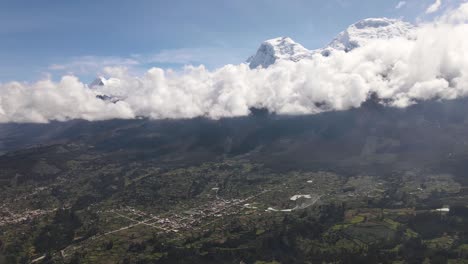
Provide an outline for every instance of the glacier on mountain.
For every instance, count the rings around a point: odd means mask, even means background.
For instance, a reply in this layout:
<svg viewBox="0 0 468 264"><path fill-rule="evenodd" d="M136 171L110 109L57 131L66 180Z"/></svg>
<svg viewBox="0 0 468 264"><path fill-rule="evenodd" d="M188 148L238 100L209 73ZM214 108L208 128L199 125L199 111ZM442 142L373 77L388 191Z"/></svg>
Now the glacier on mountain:
<svg viewBox="0 0 468 264"><path fill-rule="evenodd" d="M268 66L274 64L278 60L288 60L296 62L302 59L311 57L311 52L298 43L294 42L291 38L287 37L281 37L268 40L262 43L255 55L250 57L247 61L252 69L262 66L263 68L267 68Z"/></svg>
<svg viewBox="0 0 468 264"><path fill-rule="evenodd" d="M311 59L314 54L321 54L327 56L334 51L337 50L348 52L356 48L367 44L371 41L378 39L383 40L395 38L414 38L413 34L415 27L411 24L397 19L379 18L368 18L354 23L345 30L337 35L334 40L325 47L321 49L311 50L304 48L301 44L297 43L288 37L283 37L271 39L266 41L261 44L256 54L250 57L247 62L252 70L260 66L266 68L280 60L287 60L296 62L303 59Z"/></svg>
<svg viewBox="0 0 468 264"><path fill-rule="evenodd" d="M412 34L415 27L412 24L395 19L381 18L369 18L360 21L352 25L338 35L327 47L339 50L343 50L347 52L352 50L355 48L365 45L372 40L379 39L383 40L400 37L407 38L413 38Z"/></svg>

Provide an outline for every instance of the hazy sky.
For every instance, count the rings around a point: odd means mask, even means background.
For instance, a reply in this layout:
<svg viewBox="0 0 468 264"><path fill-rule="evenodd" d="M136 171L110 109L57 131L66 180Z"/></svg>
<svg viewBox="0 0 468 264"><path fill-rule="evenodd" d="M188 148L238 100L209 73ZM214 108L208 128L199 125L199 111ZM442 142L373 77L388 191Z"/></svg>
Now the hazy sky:
<svg viewBox="0 0 468 264"><path fill-rule="evenodd" d="M411 22L431 16L426 14L427 9L435 0L293 0L154 0L125 1L121 0L82 0L78 1L50 0L0 0L0 82L15 80L33 81L49 74L55 79L66 73L71 73L90 81L103 66L114 65L132 66L136 70L152 66L177 68L186 64L204 64L211 69L229 63L240 63L254 53L263 40L280 36L289 36L309 49L319 48L326 44L338 33L354 22L367 17L382 17L401 18ZM461 0L443 0L440 9Z"/></svg>

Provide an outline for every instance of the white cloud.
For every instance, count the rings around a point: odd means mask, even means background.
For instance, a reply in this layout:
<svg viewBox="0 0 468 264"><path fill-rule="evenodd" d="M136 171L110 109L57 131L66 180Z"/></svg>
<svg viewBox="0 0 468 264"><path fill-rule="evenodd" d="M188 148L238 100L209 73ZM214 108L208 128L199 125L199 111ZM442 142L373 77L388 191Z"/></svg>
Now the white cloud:
<svg viewBox="0 0 468 264"><path fill-rule="evenodd" d="M163 50L155 54L147 55L140 55L135 57L140 61L144 63L159 63L180 64L184 65L193 64L200 64L202 63L206 65L220 67L222 61L228 61L237 63L242 62L245 58L239 56L238 54L244 54L240 50L230 48L228 53L227 51L228 49L221 47L208 47L206 48L187 48Z"/></svg>
<svg viewBox="0 0 468 264"><path fill-rule="evenodd" d="M468 23L468 1L465 0L466 3L462 4L457 8L447 12L441 16L438 20L439 22L452 24L461 23Z"/></svg>
<svg viewBox="0 0 468 264"><path fill-rule="evenodd" d="M134 67L140 64L138 60L131 58L112 57L88 56L82 56L80 57L76 57L62 63L49 65L48 69L52 71L64 72L68 74L74 74L78 75L89 74L94 74L99 71L105 67L110 67L118 65L128 67Z"/></svg>
<svg viewBox="0 0 468 264"><path fill-rule="evenodd" d="M40 81L33 84L28 84L15 82L4 84L0 84L0 89L3 93L0 97L0 123L9 122L33 122L42 123L51 120L56 120L63 121L72 119L103 120L113 118L134 118L133 111L127 103L121 102L114 104L106 102L97 98L95 93L83 84L79 82L77 78L72 76L65 76L58 82L53 82L49 80Z"/></svg>
<svg viewBox="0 0 468 264"><path fill-rule="evenodd" d="M209 70L203 66L187 66L181 71L175 71L152 68L143 75L135 75L121 67L106 67L102 72L113 79L106 86L91 89L74 77L65 75L59 83L48 80L31 83L12 83L0 84L0 122L46 122L50 120L66 120L80 118L90 120L98 120L114 118L134 118L138 116L153 118L189 118L199 116L215 118L248 115L250 107L265 107L274 112L285 114L312 114L330 110L343 110L360 106L368 97L370 93L376 93L382 98L388 99L390 106L405 107L420 100L439 99L451 99L468 95L468 15L468 2L438 18L434 22L421 25L415 30L416 37L411 39L397 38L386 40L374 40L350 52L334 51L328 58L317 54L311 59L305 59L298 62L280 61L266 69L251 69L245 64L224 66L215 70ZM119 102L114 103L96 98L99 93L121 98Z"/></svg>
<svg viewBox="0 0 468 264"><path fill-rule="evenodd" d="M214 48L188 48L164 50L153 54L136 54L128 57L106 56L85 56L75 57L66 61L49 65L48 70L52 72L70 75L94 75L99 72L104 68L120 68L124 67L133 72L146 72L145 65L150 64L178 64L182 65L197 64L203 64L212 67L221 67L221 61L241 62L245 59L236 54L244 54L237 49L229 49L228 53L225 48L212 47Z"/></svg>
<svg viewBox="0 0 468 264"><path fill-rule="evenodd" d="M440 8L442 4L442 0L436 0L435 2L426 9L426 14L430 14L438 11Z"/></svg>
<svg viewBox="0 0 468 264"><path fill-rule="evenodd" d="M400 9L406 5L406 1L402 1L398 2L398 3L395 8L398 9Z"/></svg>

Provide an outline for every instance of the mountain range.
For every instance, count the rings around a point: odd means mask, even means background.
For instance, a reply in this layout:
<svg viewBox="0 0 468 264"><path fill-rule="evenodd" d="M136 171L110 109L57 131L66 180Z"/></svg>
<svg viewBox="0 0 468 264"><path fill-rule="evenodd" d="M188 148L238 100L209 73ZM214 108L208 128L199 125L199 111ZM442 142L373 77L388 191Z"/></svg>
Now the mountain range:
<svg viewBox="0 0 468 264"><path fill-rule="evenodd" d="M267 40L261 44L256 54L250 57L247 61L252 69L256 68L260 66L266 68L280 60L288 60L296 62L303 59L312 59L315 54L326 56L335 51L343 51L348 52L367 43L372 40L378 39L405 38L411 38L414 27L412 24L395 19L381 18L368 18L353 24L339 34L324 48L312 50L308 50L288 37L283 37Z"/></svg>
<svg viewBox="0 0 468 264"><path fill-rule="evenodd" d="M379 39L384 40L395 38L404 38L409 39L414 38L414 29L417 27L412 24L398 19L380 18L367 18L359 21L351 25L346 29L338 34L329 44L322 48L309 50L289 37L278 37L264 41L259 47L256 53L248 58L246 62L252 70L259 67L266 68L282 60L297 62L304 59L313 59L314 55L329 56L332 52L341 51L348 52L366 44L373 40ZM118 79L114 78L108 79L104 77L98 77L88 86L93 87L109 85L118 83Z"/></svg>

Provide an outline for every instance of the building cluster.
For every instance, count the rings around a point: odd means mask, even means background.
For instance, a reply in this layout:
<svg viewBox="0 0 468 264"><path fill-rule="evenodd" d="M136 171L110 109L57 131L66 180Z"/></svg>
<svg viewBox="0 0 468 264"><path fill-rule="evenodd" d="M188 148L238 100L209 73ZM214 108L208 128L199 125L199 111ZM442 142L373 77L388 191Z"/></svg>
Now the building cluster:
<svg viewBox="0 0 468 264"><path fill-rule="evenodd" d="M193 230L211 220L212 221L227 216L237 214L245 207L244 204L250 200L265 192L242 199L223 199L217 196L214 200L181 213L173 213L166 215L155 216L155 215L128 206L117 209L108 210L106 212L114 214L122 218L132 221L132 226L139 224L153 227L163 233L178 232L188 230Z"/></svg>
<svg viewBox="0 0 468 264"><path fill-rule="evenodd" d="M54 211L56 210L44 210L40 209L34 210L28 210L18 213L16 213L12 212L5 208L0 209L0 226L3 226L11 224L17 224L26 222L38 217L48 214Z"/></svg>

